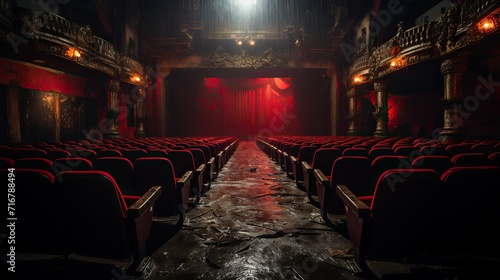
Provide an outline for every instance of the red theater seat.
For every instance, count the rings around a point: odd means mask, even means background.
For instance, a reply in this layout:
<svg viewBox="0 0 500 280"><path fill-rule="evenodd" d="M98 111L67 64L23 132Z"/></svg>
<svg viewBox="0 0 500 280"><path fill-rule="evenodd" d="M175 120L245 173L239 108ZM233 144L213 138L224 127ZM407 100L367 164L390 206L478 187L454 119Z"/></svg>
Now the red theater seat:
<svg viewBox="0 0 500 280"><path fill-rule="evenodd" d="M323 219L328 222L328 212L335 214L344 214L344 207L342 202L336 192L336 185L344 185L357 195L367 195L368 183L369 183L370 161L367 157L351 156L341 156L336 159L331 169L329 177L326 177L323 172L315 169L316 183L319 203L320 205L320 209Z"/></svg>
<svg viewBox="0 0 500 280"><path fill-rule="evenodd" d="M308 164L312 164L313 158L315 153L318 148L319 147L313 146L302 146L299 150L298 155L297 157L291 156L290 159L292 165L292 169L295 181L297 186L299 187L301 182L305 179L304 178L302 167L302 162L304 162Z"/></svg>
<svg viewBox="0 0 500 280"><path fill-rule="evenodd" d="M63 223L61 212L59 195L54 185L54 176L49 172L44 170L21 168L16 168L14 172L15 176L15 213L17 218L15 246L16 250L16 258L22 260L24 254L30 254L32 260L43 260L57 258L63 258L71 253L72 250L67 241L68 235L65 230ZM7 182L9 172L6 170L0 170L0 176ZM2 214L6 214L7 208ZM7 229L4 225L3 229Z"/></svg>
<svg viewBox="0 0 500 280"><path fill-rule="evenodd" d="M436 253L440 255L457 254L461 255L482 254L493 256L498 254L500 230L500 209L497 204L500 196L500 169L493 166L477 166L475 167L452 167L441 176L442 184L435 222L434 230L436 239L433 244L436 249Z"/></svg>
<svg viewBox="0 0 500 280"><path fill-rule="evenodd" d="M310 165L306 162L302 162L303 173L304 181L304 186L308 195L309 200L313 202L312 195L317 195L316 184L316 178L314 174L314 169L318 169L324 174L328 174L331 172L332 166L334 162L340 155L340 151L335 148L321 148L316 150L313 157L312 164Z"/></svg>
<svg viewBox="0 0 500 280"><path fill-rule="evenodd" d="M193 155L190 151L186 150L169 150L168 158L173 164L176 176L178 178L182 177L186 172L193 171L193 177L190 185L191 189L191 195L196 197L195 205L200 201L201 195L203 191L203 173L205 169L205 165L199 166L196 165Z"/></svg>
<svg viewBox="0 0 500 280"><path fill-rule="evenodd" d="M490 160L489 160L487 155L480 153L463 153L465 154L460 154L456 155L451 158L451 161L454 166L486 166L491 164Z"/></svg>
<svg viewBox="0 0 500 280"><path fill-rule="evenodd" d="M53 168L55 174L59 173L63 171L85 170L92 170L92 165L91 161L85 158L56 158L52 163L52 170Z"/></svg>
<svg viewBox="0 0 500 280"><path fill-rule="evenodd" d="M102 262L117 263L126 268L130 266L135 267L140 263L145 256L146 241L149 236L153 214L153 205L162 192L159 186L149 188L142 197L132 196L123 196L117 184L111 175L102 171L90 170L92 171L65 171L60 173L62 180L57 184L62 196L63 217L74 253L70 257L79 260Z"/></svg>
<svg viewBox="0 0 500 280"><path fill-rule="evenodd" d="M139 191L136 188L135 184L134 169L133 165L131 161L125 158L121 157L102 157L96 159L93 164L93 169L103 171L109 173L114 179L118 185L123 195L140 195Z"/></svg>
<svg viewBox="0 0 500 280"><path fill-rule="evenodd" d="M166 216L179 215L179 223L184 222L186 213L188 209L188 202L190 190L190 182L193 175L192 171L187 172L180 177L176 177L174 167L169 159L166 158L147 157L137 159L134 165L136 187L141 194L146 192L152 186L162 186L162 193L155 205L154 215L163 217Z"/></svg>
<svg viewBox="0 0 500 280"><path fill-rule="evenodd" d="M394 169L383 172L378 182L373 196L360 198L346 186L337 186L336 191L338 195L344 203L349 236L354 246L355 260L359 266L366 267L365 258L372 259L399 259L407 257L415 257L425 252L430 238L431 220L435 214L436 206L440 184L440 177L435 171L428 169Z"/></svg>
<svg viewBox="0 0 500 280"><path fill-rule="evenodd" d="M0 157L0 169L3 169L10 168L14 167L14 159L10 158L2 157Z"/></svg>
<svg viewBox="0 0 500 280"><path fill-rule="evenodd" d="M412 163L412 167L414 168L418 168L431 169L436 171L440 175L453 166L451 161L449 157L448 156L438 155L429 155L427 156L421 156L414 159Z"/></svg>
<svg viewBox="0 0 500 280"><path fill-rule="evenodd" d="M53 163L51 160L44 158L20 158L15 161L14 166L14 167L19 168L34 169L43 170L48 172L54 175L55 173L54 169L53 168Z"/></svg>

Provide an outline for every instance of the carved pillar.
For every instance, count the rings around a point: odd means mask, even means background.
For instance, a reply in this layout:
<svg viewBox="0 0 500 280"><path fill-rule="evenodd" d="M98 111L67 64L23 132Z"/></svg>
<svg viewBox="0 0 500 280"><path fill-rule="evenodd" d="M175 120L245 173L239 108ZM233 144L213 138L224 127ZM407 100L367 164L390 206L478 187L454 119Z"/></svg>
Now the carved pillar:
<svg viewBox="0 0 500 280"><path fill-rule="evenodd" d="M330 129L330 135L335 136L338 134L338 105L337 107L338 102L339 92L341 89L338 82L338 76L334 68L327 71L327 77L331 78L330 79L330 122L331 120Z"/></svg>
<svg viewBox="0 0 500 280"><path fill-rule="evenodd" d="M119 114L119 110L117 107L118 98L118 94L120 87L119 80L110 79L107 82L106 88L107 92L106 96L107 100L107 128L104 134L104 138L115 138L120 136L118 129L118 123L117 119Z"/></svg>
<svg viewBox="0 0 500 280"><path fill-rule="evenodd" d="M22 139L21 135L20 122L20 110L19 103L20 97L19 86L17 82L13 82L7 89L6 104L7 115L9 128L8 134L10 143L20 143Z"/></svg>
<svg viewBox="0 0 500 280"><path fill-rule="evenodd" d="M144 129L145 107L145 99L146 93L144 88L142 87L138 87L137 90L136 116L135 137L144 137L146 134Z"/></svg>
<svg viewBox="0 0 500 280"><path fill-rule="evenodd" d="M60 94L58 93L54 93L53 95L54 99L53 103L54 108L55 120L55 141L60 141L61 139L61 113L60 98Z"/></svg>
<svg viewBox="0 0 500 280"><path fill-rule="evenodd" d="M386 89L385 83L381 82L375 82L374 87L376 94L376 110L373 117L376 117L376 129L374 135L378 137L386 137L388 134L388 97Z"/></svg>
<svg viewBox="0 0 500 280"><path fill-rule="evenodd" d="M349 114L348 119L347 117L349 123L348 126L347 135L351 135L352 136L357 135L358 131L357 130L357 107L356 92L355 88L351 88L347 91L347 95L349 107Z"/></svg>
<svg viewBox="0 0 500 280"><path fill-rule="evenodd" d="M453 58L444 60L441 65L441 71L444 77L444 96L442 100L444 108L443 127L442 131L439 134L439 139L442 141L463 139L465 134L463 128L463 121L459 112L459 106L463 101L462 78L463 74L466 69L466 58L464 55L460 55Z"/></svg>

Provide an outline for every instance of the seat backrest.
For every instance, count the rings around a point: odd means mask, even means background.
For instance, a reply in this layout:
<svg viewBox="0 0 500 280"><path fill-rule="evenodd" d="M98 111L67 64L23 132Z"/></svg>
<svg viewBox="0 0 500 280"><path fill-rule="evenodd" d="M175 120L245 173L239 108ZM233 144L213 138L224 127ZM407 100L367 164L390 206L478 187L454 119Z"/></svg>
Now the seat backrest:
<svg viewBox="0 0 500 280"><path fill-rule="evenodd" d="M438 155L449 156L449 154L447 150L446 152L446 147L442 146L434 145L426 145L420 148L420 153L421 151L422 155Z"/></svg>
<svg viewBox="0 0 500 280"><path fill-rule="evenodd" d="M203 145L199 144L197 145L191 146L191 148L195 148L200 149L203 151L205 160L206 161L205 163L209 161L211 157L213 157L210 152L210 148L206 145Z"/></svg>
<svg viewBox="0 0 500 280"><path fill-rule="evenodd" d="M346 148L342 153L343 156L362 156L367 157L368 155L368 150L365 148L356 148L352 147L354 148Z"/></svg>
<svg viewBox="0 0 500 280"><path fill-rule="evenodd" d="M308 164L312 164L312 162L314 155L315 151L318 150L318 147L314 146L302 146L299 150L298 159L300 162L304 161L308 163Z"/></svg>
<svg viewBox="0 0 500 280"><path fill-rule="evenodd" d="M459 154L470 153L470 148L474 145L472 144L466 144L460 143L462 144L451 144L445 147L448 154L448 156L452 157Z"/></svg>
<svg viewBox="0 0 500 280"><path fill-rule="evenodd" d="M141 195L147 191L151 186L161 186L162 192L160 196L155 203L154 212L155 216L171 216L179 213L179 195L176 189L176 179L174 167L172 163L169 159L162 157L146 157L146 158L138 158L134 164L135 182L137 189Z"/></svg>
<svg viewBox="0 0 500 280"><path fill-rule="evenodd" d="M19 220L16 224L16 241L15 245L18 252L63 255L70 253L71 249L67 242L67 235L63 223L59 195L54 185L54 176L49 172L44 170L24 168L16 168L14 172L15 176L15 204L16 216ZM8 174L8 170L0 170L0 177L7 179Z"/></svg>
<svg viewBox="0 0 500 280"><path fill-rule="evenodd" d="M119 150L115 149L102 149L104 150L96 151L97 155L97 158L106 157L121 157L123 156L121 152Z"/></svg>
<svg viewBox="0 0 500 280"><path fill-rule="evenodd" d="M52 174L55 174L54 170L52 166L53 162L48 159L44 158L20 158L15 161L14 166L14 167L19 168L36 169L40 170L44 170Z"/></svg>
<svg viewBox="0 0 500 280"><path fill-rule="evenodd" d="M52 160L56 159L57 158L66 158L72 157L71 153L69 151L62 149L57 148L55 149L46 149L47 154L46 158Z"/></svg>
<svg viewBox="0 0 500 280"><path fill-rule="evenodd" d="M193 173L196 169L194 160L193 156L191 152L187 150L170 150L168 153L168 158L172 163L174 167L176 176L177 178L181 178L187 171L193 171Z"/></svg>
<svg viewBox="0 0 500 280"><path fill-rule="evenodd" d="M412 146L407 145L403 145L401 146L397 146L394 150L394 154L397 155L405 156L415 158L421 155L422 155L419 148Z"/></svg>
<svg viewBox="0 0 500 280"><path fill-rule="evenodd" d="M125 158L121 157L102 157L96 159L93 164L93 169L103 171L109 173L114 179L118 185L123 195L133 195L137 196L140 195L138 191L135 186L134 168L131 161Z"/></svg>
<svg viewBox="0 0 500 280"><path fill-rule="evenodd" d="M340 156L340 152L338 149L334 148L321 148L317 150L316 150L314 154L313 159L311 166L315 169L319 169L320 170L326 175L328 175L331 171L332 166L335 160Z"/></svg>
<svg viewBox="0 0 500 280"><path fill-rule="evenodd" d="M440 252L448 254L485 253L496 253L500 245L498 238L500 234L500 209L498 205L498 197L500 197L500 169L493 166L475 166L473 167L452 167L441 175L442 185L440 195L440 202L436 217L436 242Z"/></svg>
<svg viewBox="0 0 500 280"><path fill-rule="evenodd" d="M45 158L47 157L47 153L46 151L42 149L32 148L16 148L16 157L19 158L31 158L35 157L40 158Z"/></svg>
<svg viewBox="0 0 500 280"><path fill-rule="evenodd" d="M435 214L436 206L440 184L440 177L435 171L428 169L391 169L383 173L378 181L370 207L372 214L369 234L366 245L366 254L371 257L378 258L396 258L417 256L426 251L427 246L430 239L430 227L432 218Z"/></svg>
<svg viewBox="0 0 500 280"><path fill-rule="evenodd" d="M491 164L490 159L489 161L488 156L482 153L465 153L463 154L458 154L452 157L451 161L454 166L486 166Z"/></svg>
<svg viewBox="0 0 500 280"><path fill-rule="evenodd" d="M492 143L480 143L473 145L470 149L470 151L473 153L482 153L488 155L489 155L494 152L494 144Z"/></svg>
<svg viewBox="0 0 500 280"><path fill-rule="evenodd" d="M202 150L198 148L187 148L188 152L189 150L193 156L194 162L195 162L195 166L198 167L201 165L206 163L205 155L204 154Z"/></svg>
<svg viewBox="0 0 500 280"><path fill-rule="evenodd" d="M15 163L14 159L5 157L0 157L0 169L3 169L10 168L14 167L14 163Z"/></svg>
<svg viewBox="0 0 500 280"><path fill-rule="evenodd" d="M427 156L423 155L425 156L420 156L414 159L412 163L412 167L414 168L418 168L431 169L436 171L440 175L453 166L451 161L449 157L448 156L440 155L429 155Z"/></svg>
<svg viewBox="0 0 500 280"><path fill-rule="evenodd" d="M370 166L370 161L367 157L355 156L339 156L334 162L331 169L330 178L330 186L332 190L335 190L337 185L344 185L350 189L355 195L360 196L371 194L368 189ZM327 208L334 213L344 213L344 204L338 196L335 191L332 191L331 197L329 198L330 204Z"/></svg>
<svg viewBox="0 0 500 280"><path fill-rule="evenodd" d="M412 166L410 161L408 157L403 156L389 155L378 156L371 164L370 173L369 194L373 194L377 183L381 174L390 169L406 168L410 168Z"/></svg>
<svg viewBox="0 0 500 280"><path fill-rule="evenodd" d="M55 174L59 173L63 171L89 170L92 170L92 165L91 161L85 158L56 158L52 163L52 167L54 171Z"/></svg>
<svg viewBox="0 0 500 280"><path fill-rule="evenodd" d="M500 168L500 152L495 152L491 154L488 157L489 161L490 159L491 165L492 165Z"/></svg>
<svg viewBox="0 0 500 280"><path fill-rule="evenodd" d="M94 257L119 259L131 257L134 253L133 240L126 223L127 210L128 208L117 184L110 174L102 171L90 170L83 171L64 171L59 174L63 179L56 183L62 195L62 205L64 221L68 228L68 234L71 238L71 244L77 254Z"/></svg>
<svg viewBox="0 0 500 280"><path fill-rule="evenodd" d="M378 157L381 156L390 155L394 155L394 153L391 147L377 146L375 146L371 148L368 153L368 157L373 161Z"/></svg>
<svg viewBox="0 0 500 280"><path fill-rule="evenodd" d="M130 149L124 149L120 151L124 157L128 159L132 162L133 162L137 159L142 157L146 157L147 155L147 151L143 149L132 148Z"/></svg>

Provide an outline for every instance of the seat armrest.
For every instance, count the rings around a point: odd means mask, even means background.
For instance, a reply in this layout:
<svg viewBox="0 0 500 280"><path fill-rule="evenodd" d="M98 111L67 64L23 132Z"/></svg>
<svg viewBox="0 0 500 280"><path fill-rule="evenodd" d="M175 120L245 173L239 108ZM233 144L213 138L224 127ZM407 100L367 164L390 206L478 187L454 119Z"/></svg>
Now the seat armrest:
<svg viewBox="0 0 500 280"><path fill-rule="evenodd" d="M316 180L317 184L320 184L326 188L329 186L330 182L329 180L323 173L320 169L314 169L314 173Z"/></svg>
<svg viewBox="0 0 500 280"><path fill-rule="evenodd" d="M313 169L306 161L302 161L301 163L304 170L306 170L309 175L312 171L313 173Z"/></svg>
<svg viewBox="0 0 500 280"><path fill-rule="evenodd" d="M216 158L212 157L208 160L207 164L210 165L212 165L213 167L215 160L215 159Z"/></svg>
<svg viewBox="0 0 500 280"><path fill-rule="evenodd" d="M206 166L205 164L200 164L200 165L196 170L196 174L203 174L204 170L205 170Z"/></svg>
<svg viewBox="0 0 500 280"><path fill-rule="evenodd" d="M141 216L153 206L156 200L157 200L161 193L161 186L153 186L143 195L129 207L128 208L127 215L132 218L137 218Z"/></svg>
<svg viewBox="0 0 500 280"><path fill-rule="evenodd" d="M290 156L290 159L293 165L297 165L298 159L294 156Z"/></svg>
<svg viewBox="0 0 500 280"><path fill-rule="evenodd" d="M336 193L342 200L347 208L355 214L358 218L363 219L371 217L371 208L358 198L350 189L343 185L338 185L336 188Z"/></svg>
<svg viewBox="0 0 500 280"><path fill-rule="evenodd" d="M181 189L187 186L189 186L191 180L193 176L193 171L188 171L179 179L178 179L177 183L178 185Z"/></svg>

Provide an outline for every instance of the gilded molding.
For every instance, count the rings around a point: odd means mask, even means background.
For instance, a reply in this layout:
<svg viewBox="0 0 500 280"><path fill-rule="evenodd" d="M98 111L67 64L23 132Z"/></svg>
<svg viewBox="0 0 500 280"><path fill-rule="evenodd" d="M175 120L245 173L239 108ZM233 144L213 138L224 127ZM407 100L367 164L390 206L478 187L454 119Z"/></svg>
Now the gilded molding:
<svg viewBox="0 0 500 280"><path fill-rule="evenodd" d="M214 53L204 58L201 64L203 67L212 68L250 68L257 69L280 68L287 68L288 66L285 60L278 56L278 54L271 48L267 50L260 56L251 56L244 53L238 55L232 54L227 53L222 46L218 46Z"/></svg>
<svg viewBox="0 0 500 280"><path fill-rule="evenodd" d="M438 20L403 30L401 22L398 26L398 31L396 35L381 46L373 48L367 53L353 60L348 70L351 80L358 72L369 71L367 77L373 81L398 70L402 68L397 65L391 66L392 60L405 61L404 67L415 64L446 56L459 51L465 47L476 44L485 37L499 29L500 25L500 0L479 0L477 1L465 1L461 6L453 5ZM479 22L487 18L496 28L487 32L480 30Z"/></svg>

